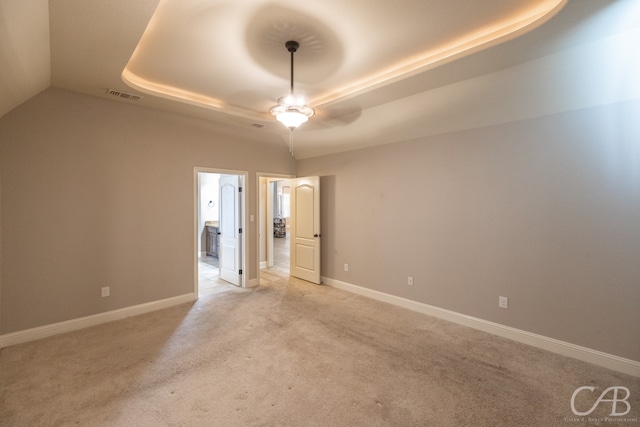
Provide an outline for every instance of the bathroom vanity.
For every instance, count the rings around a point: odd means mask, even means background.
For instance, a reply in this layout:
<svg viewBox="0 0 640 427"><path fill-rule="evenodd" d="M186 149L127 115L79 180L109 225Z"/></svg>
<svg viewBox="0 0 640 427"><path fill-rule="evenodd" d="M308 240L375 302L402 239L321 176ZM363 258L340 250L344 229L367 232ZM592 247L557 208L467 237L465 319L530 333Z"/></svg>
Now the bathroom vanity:
<svg viewBox="0 0 640 427"><path fill-rule="evenodd" d="M207 256L218 257L219 239L220 238L219 223L218 221L205 221L206 235L206 252Z"/></svg>

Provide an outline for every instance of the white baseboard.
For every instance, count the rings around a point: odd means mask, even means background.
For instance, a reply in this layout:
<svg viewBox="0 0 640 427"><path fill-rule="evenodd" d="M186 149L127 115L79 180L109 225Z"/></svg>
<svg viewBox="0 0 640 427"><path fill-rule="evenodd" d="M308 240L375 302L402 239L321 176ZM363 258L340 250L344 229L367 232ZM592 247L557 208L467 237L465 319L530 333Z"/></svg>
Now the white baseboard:
<svg viewBox="0 0 640 427"><path fill-rule="evenodd" d="M250 288L255 287L259 285L259 279L257 278L253 279L249 279L245 287L248 288Z"/></svg>
<svg viewBox="0 0 640 427"><path fill-rule="evenodd" d="M193 293L179 296L102 313L43 326L12 333L0 335L0 348L6 347L60 334L77 330L122 319L129 317L147 313L181 304L195 301L198 297Z"/></svg>
<svg viewBox="0 0 640 427"><path fill-rule="evenodd" d="M640 362L624 358L562 341L499 324L448 310L370 289L329 278L323 277L323 281L326 285L347 291L442 319L516 341L559 354L570 357L640 378Z"/></svg>
<svg viewBox="0 0 640 427"><path fill-rule="evenodd" d="M260 269L267 268L267 261L261 261L260 264Z"/></svg>

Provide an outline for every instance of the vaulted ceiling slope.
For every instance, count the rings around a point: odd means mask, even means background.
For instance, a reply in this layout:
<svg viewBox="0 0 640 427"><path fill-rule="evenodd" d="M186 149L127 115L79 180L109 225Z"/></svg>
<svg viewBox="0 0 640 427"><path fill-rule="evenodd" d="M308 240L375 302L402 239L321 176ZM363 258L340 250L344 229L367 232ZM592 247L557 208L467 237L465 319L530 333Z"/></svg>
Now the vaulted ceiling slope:
<svg viewBox="0 0 640 427"><path fill-rule="evenodd" d="M640 97L638 54L640 9L634 0L486 0L478 3L461 0L404 0L397 2L363 0L310 2L251 0L236 2L229 0L34 0L22 1L0 0L0 115L8 111L50 85L106 98L109 88L142 96L139 100L116 98L111 99L207 119L242 138L284 145L289 133L268 111L289 88L289 55L283 44L291 38L300 42L295 69L296 93L304 95L317 114L295 132L296 158L303 158L517 120Z"/></svg>
<svg viewBox="0 0 640 427"><path fill-rule="evenodd" d="M0 0L0 118L23 102L50 86L50 78L51 72L49 15L48 0L15 1Z"/></svg>

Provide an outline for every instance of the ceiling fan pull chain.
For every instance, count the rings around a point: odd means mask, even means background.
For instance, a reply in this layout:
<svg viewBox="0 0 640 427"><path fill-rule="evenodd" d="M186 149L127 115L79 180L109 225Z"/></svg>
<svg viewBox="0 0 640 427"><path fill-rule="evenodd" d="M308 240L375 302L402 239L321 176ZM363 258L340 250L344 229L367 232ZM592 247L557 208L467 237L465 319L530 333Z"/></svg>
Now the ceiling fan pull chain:
<svg viewBox="0 0 640 427"><path fill-rule="evenodd" d="M293 129L290 129L289 136L289 148L290 154L293 158Z"/></svg>

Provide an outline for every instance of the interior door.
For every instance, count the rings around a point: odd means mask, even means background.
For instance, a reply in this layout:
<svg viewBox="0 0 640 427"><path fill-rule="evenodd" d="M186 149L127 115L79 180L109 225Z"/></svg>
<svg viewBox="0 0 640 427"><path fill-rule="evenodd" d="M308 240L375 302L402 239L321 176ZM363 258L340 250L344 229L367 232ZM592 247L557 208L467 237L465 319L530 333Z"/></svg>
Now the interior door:
<svg viewBox="0 0 640 427"><path fill-rule="evenodd" d="M291 204L290 208L291 212L290 269L290 275L305 280L318 284L321 284L321 259L320 255L321 249L320 214L320 180L318 176L291 179Z"/></svg>
<svg viewBox="0 0 640 427"><path fill-rule="evenodd" d="M220 219L219 223L220 227L219 258L220 278L237 286L241 286L242 282L241 277L242 272L241 267L241 230L240 177L236 175L221 175L219 182L220 212Z"/></svg>

